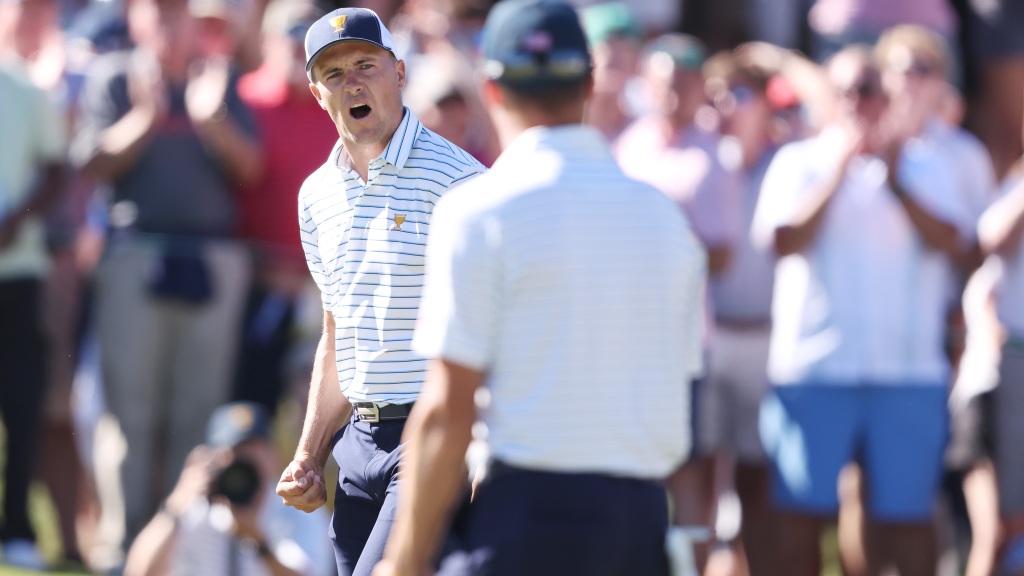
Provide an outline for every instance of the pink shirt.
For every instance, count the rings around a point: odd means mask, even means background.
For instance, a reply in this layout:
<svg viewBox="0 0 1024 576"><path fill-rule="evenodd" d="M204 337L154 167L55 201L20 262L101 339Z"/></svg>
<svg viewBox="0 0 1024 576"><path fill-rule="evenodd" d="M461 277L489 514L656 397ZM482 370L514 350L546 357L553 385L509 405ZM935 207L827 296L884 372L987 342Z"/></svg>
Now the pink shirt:
<svg viewBox="0 0 1024 576"><path fill-rule="evenodd" d="M692 126L670 135L661 120L647 116L636 121L625 130L615 143L614 153L622 169L628 176L654 186L674 200L686 214L696 234L705 246L735 245L741 233L742 224L738 208L742 187L738 175L725 169L717 158L719 136Z"/></svg>

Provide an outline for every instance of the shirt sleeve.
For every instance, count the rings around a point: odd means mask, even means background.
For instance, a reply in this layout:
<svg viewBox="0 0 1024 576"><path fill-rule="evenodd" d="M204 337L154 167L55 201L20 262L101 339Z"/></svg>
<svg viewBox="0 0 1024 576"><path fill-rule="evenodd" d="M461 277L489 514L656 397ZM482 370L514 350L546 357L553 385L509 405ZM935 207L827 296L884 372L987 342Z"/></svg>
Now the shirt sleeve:
<svg viewBox="0 0 1024 576"><path fill-rule="evenodd" d="M968 223L972 212L969 198L957 189L957 174L949 165L942 161L943 157L932 150L909 150L905 148L901 156L901 160L897 169L901 180L909 193L929 212L935 217L957 227L958 231L970 230L972 226Z"/></svg>
<svg viewBox="0 0 1024 576"><path fill-rule="evenodd" d="M33 135L35 139L34 146L34 153L37 159L44 163L64 162L66 141L63 117L58 107L48 98L44 92L39 91L34 112L36 131Z"/></svg>
<svg viewBox="0 0 1024 576"><path fill-rule="evenodd" d="M764 178L758 200L751 229L751 240L756 247L766 250L772 250L775 231L781 226L792 221L799 199L804 195L807 184L807 176L799 159L799 148L792 144L781 148L770 164Z"/></svg>
<svg viewBox="0 0 1024 576"><path fill-rule="evenodd" d="M333 300L333 287L325 270L319 251L319 235L317 226L312 216L307 196L304 191L299 194L298 208L298 215L300 234L300 239L308 268L314 281L320 290L323 309L330 311Z"/></svg>
<svg viewBox="0 0 1024 576"><path fill-rule="evenodd" d="M494 359L503 287L500 262L500 228L484 215L468 216L456 202L459 196L442 198L435 209L427 248L425 283L413 343L414 351L427 358L442 358L481 371L486 370Z"/></svg>
<svg viewBox="0 0 1024 576"><path fill-rule="evenodd" d="M739 240L742 224L738 217L737 194L739 187L738 177L735 172L726 169L713 156L709 156L708 172L705 178L698 184L693 196L686 209L695 233L706 246L711 247L735 246Z"/></svg>

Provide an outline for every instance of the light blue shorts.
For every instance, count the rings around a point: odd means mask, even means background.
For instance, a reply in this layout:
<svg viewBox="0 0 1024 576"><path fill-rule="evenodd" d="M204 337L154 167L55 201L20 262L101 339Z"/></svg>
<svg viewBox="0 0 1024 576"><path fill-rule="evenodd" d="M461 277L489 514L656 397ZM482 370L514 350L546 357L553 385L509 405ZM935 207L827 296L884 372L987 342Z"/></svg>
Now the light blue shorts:
<svg viewBox="0 0 1024 576"><path fill-rule="evenodd" d="M837 482L841 468L852 460L858 461L864 473L867 511L872 519L887 522L917 522L930 520L941 478L943 458L948 432L947 387L943 385L823 385L814 383L774 387L762 405L760 431L772 468L774 501L781 510L834 517L838 510Z"/></svg>

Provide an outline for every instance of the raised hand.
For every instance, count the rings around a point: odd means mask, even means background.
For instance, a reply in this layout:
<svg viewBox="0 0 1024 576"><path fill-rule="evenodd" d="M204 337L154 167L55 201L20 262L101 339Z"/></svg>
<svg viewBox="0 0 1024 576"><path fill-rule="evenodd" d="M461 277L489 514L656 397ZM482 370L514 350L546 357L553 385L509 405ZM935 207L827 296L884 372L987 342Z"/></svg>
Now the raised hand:
<svg viewBox="0 0 1024 576"><path fill-rule="evenodd" d="M185 99L187 112L194 123L203 124L218 120L225 114L225 97L229 83L230 69L227 59L219 57L213 57L196 63L190 70L188 83L186 88Z"/></svg>

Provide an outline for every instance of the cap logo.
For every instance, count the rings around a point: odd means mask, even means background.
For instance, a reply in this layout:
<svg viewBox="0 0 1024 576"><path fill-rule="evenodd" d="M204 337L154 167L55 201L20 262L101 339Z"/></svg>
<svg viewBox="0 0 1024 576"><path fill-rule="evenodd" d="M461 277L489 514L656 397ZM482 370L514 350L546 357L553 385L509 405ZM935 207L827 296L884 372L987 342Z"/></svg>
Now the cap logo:
<svg viewBox="0 0 1024 576"><path fill-rule="evenodd" d="M229 419L234 426L240 429L248 429L253 426L255 419L254 415L249 408L242 406L234 406L229 413Z"/></svg>
<svg viewBox="0 0 1024 576"><path fill-rule="evenodd" d="M329 20L330 25L334 27L334 32L339 33L345 30L344 26L347 20L347 15L340 15L342 16L337 16Z"/></svg>
<svg viewBox="0 0 1024 576"><path fill-rule="evenodd" d="M527 51L534 54L545 53L549 52L553 45L553 40L549 32L542 30L537 30L522 39L522 47Z"/></svg>

